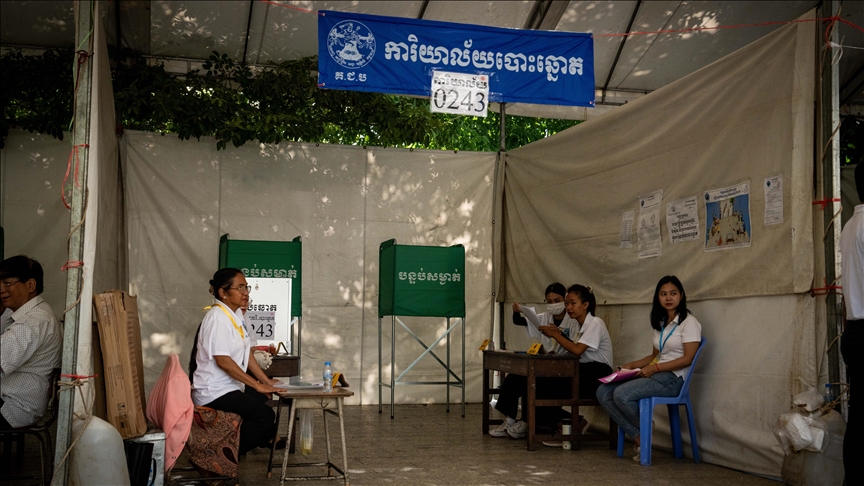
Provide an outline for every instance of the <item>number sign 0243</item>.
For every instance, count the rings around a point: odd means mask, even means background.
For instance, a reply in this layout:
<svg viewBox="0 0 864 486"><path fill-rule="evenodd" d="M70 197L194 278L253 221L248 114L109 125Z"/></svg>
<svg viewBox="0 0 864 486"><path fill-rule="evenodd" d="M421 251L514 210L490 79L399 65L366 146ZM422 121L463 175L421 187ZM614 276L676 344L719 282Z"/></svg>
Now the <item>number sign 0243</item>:
<svg viewBox="0 0 864 486"><path fill-rule="evenodd" d="M434 71L432 76L431 93L431 112L435 112L474 116L486 117L488 109L489 83L489 76L484 74L472 74L438 71Z"/></svg>

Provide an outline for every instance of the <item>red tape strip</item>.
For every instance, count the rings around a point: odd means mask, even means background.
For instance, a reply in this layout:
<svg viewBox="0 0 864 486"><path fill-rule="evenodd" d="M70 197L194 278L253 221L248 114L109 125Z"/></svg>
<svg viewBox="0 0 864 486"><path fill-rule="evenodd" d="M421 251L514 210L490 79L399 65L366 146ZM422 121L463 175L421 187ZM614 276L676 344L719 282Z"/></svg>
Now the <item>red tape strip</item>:
<svg viewBox="0 0 864 486"><path fill-rule="evenodd" d="M813 205L818 205L822 207L820 209L824 211L829 203L834 202L842 202L840 198L828 198L826 199L813 201Z"/></svg>

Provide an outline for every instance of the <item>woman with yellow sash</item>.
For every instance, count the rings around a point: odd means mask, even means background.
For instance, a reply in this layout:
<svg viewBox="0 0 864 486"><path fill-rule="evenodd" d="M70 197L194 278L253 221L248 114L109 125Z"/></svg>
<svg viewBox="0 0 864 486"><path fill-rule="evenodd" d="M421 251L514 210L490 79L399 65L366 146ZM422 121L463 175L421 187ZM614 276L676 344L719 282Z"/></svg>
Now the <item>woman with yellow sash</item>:
<svg viewBox="0 0 864 486"><path fill-rule="evenodd" d="M239 453L243 454L256 447L269 447L276 433L275 414L264 402L243 391L249 386L262 395L280 391L272 385L277 381L268 378L255 360L240 308L248 305L250 289L242 272L234 268L224 268L216 272L210 282L210 291L217 300L206 313L196 335L190 363L190 376L192 383L192 398L195 405L238 414L243 419L240 431Z"/></svg>
<svg viewBox="0 0 864 486"><path fill-rule="evenodd" d="M686 307L686 297L680 280L674 276L666 276L659 281L655 290L650 318L650 322L653 329L653 352L644 358L621 365L619 369L641 369L633 380L600 385L597 391L597 398L603 407L624 432L635 440L637 456L633 459L639 461L640 437L639 399L653 397L673 397L679 395L685 377L701 342L701 325Z"/></svg>

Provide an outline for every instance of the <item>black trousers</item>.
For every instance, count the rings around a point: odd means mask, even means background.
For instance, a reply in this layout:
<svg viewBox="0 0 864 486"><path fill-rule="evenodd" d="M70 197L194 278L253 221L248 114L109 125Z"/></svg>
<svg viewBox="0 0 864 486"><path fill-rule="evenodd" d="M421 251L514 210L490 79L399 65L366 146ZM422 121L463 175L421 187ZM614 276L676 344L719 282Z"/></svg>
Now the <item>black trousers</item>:
<svg viewBox="0 0 864 486"><path fill-rule="evenodd" d="M275 437L276 431L275 414L271 407L267 406L261 399L241 391L235 390L220 397L205 406L214 409L238 414L241 418L239 453L244 454L256 447L268 447L271 440Z"/></svg>
<svg viewBox="0 0 864 486"><path fill-rule="evenodd" d="M508 374L504 379L495 408L508 417L516 419L519 399L527 394L527 377L513 374ZM599 379L612 373L613 369L604 363L595 362L579 363L579 397L596 397L596 391L600 384ZM561 399L570 398L570 378L537 377L536 393L537 399ZM565 415L561 407L537 407L537 421L543 424L555 424ZM523 409L523 420L527 417Z"/></svg>
<svg viewBox="0 0 864 486"><path fill-rule="evenodd" d="M13 428L1 413L0 414L0 430L9 430ZM0 400L0 409L4 405L4 401L1 397Z"/></svg>
<svg viewBox="0 0 864 486"><path fill-rule="evenodd" d="M860 384L864 370L864 319L855 321L847 321L846 329L841 338L840 349L847 368L847 380L850 386L850 398L848 404L848 419L844 442L843 456L846 481L846 485L864 484L864 469L860 469L860 459L864 456L864 448L862 448L862 434L864 434L864 418L862 412L861 397L853 397L855 384ZM856 461L859 461L859 466L853 467Z"/></svg>

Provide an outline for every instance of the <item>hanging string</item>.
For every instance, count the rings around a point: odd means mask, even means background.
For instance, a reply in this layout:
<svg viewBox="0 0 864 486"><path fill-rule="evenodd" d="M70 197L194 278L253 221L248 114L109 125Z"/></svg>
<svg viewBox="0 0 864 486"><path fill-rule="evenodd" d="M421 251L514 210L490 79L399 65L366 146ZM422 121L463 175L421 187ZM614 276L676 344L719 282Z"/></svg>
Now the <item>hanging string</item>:
<svg viewBox="0 0 864 486"><path fill-rule="evenodd" d="M66 191L66 186L72 167L73 157L75 161L73 179L76 187L81 187L78 175L80 166L79 149L84 148L89 148L89 144L79 144L73 146L67 162L67 167L61 187L60 191L61 195L61 199L64 205L67 209L71 210L71 206L67 201L65 193Z"/></svg>

